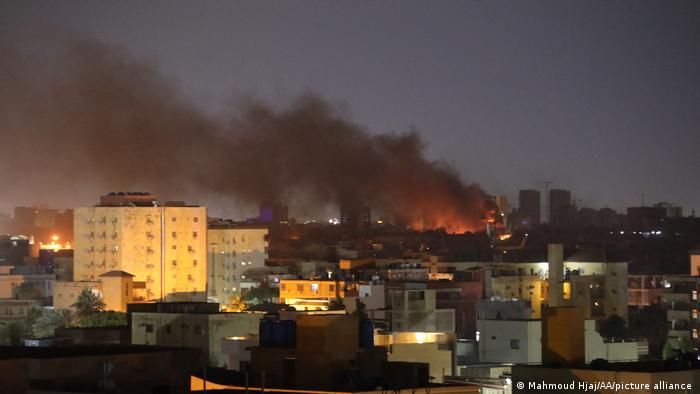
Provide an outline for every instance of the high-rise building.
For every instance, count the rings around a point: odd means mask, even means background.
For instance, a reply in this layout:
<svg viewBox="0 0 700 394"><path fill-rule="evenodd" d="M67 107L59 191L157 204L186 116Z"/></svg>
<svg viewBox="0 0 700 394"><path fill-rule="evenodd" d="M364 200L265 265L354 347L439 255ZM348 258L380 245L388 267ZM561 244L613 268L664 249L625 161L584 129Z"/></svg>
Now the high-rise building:
<svg viewBox="0 0 700 394"><path fill-rule="evenodd" d="M528 225L532 226L540 223L541 219L540 212L540 191L529 189L519 190L519 205L518 214L522 223L526 218Z"/></svg>
<svg viewBox="0 0 700 394"><path fill-rule="evenodd" d="M270 222L275 224L287 222L289 215L289 210L287 206L282 204L278 202L266 201L262 201L259 207L259 213L258 220L262 222Z"/></svg>
<svg viewBox="0 0 700 394"><path fill-rule="evenodd" d="M252 270L264 268L268 255L268 227L235 224L225 221L210 221L207 232L208 258L207 270L208 274L208 282L207 289L208 297L213 299L222 304L228 304L230 296L240 294L241 282L246 280L246 274Z"/></svg>
<svg viewBox="0 0 700 394"><path fill-rule="evenodd" d="M370 228L371 224L371 211L369 206L361 203L354 202L352 203L346 203L341 205L341 217L340 221L342 226L349 230L366 230Z"/></svg>
<svg viewBox="0 0 700 394"><path fill-rule="evenodd" d="M205 301L207 270L206 240L207 213L205 207L189 206L181 202L158 203L153 195L145 193L112 193L102 197L99 206L76 209L74 221L74 246L75 252L74 281L99 281L101 275L113 271L121 271L133 275L134 284L141 283L143 287L144 301L164 300L169 301Z"/></svg>
<svg viewBox="0 0 700 394"><path fill-rule="evenodd" d="M549 191L549 223L552 225L559 225L570 224L573 222L572 211L573 205L572 204L571 191L560 189L553 189ZM575 215L575 210L573 212Z"/></svg>

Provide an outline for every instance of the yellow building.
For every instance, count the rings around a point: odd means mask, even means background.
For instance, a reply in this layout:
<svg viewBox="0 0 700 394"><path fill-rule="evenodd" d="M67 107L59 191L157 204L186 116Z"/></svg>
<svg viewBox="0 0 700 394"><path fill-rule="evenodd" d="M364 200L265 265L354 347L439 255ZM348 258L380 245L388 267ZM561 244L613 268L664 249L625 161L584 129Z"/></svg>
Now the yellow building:
<svg viewBox="0 0 700 394"><path fill-rule="evenodd" d="M310 310L327 310L330 302L338 297L342 298L345 296L346 286L345 281L319 280L294 280L282 279L280 282L280 303L292 306L297 310L303 311Z"/></svg>
<svg viewBox="0 0 700 394"><path fill-rule="evenodd" d="M74 245L75 249L74 280L79 282L100 280L100 275L112 271L123 271L132 275L135 284L143 283L143 299L134 300L146 302L159 300L172 301L206 301L206 207L188 206L183 203L167 203L159 205L153 196L142 193L120 193L102 197L100 205L89 208L79 208L75 210L74 225ZM101 288L105 294L109 290Z"/></svg>
<svg viewBox="0 0 700 394"><path fill-rule="evenodd" d="M223 304L227 304L231 296L240 294L241 282L246 280L246 273L253 269L265 267L265 262L268 256L268 234L269 230L265 227L253 226L240 226L224 221L210 222L207 232L208 260L208 285L207 290L209 299Z"/></svg>
<svg viewBox="0 0 700 394"><path fill-rule="evenodd" d="M102 282L98 281L83 281L79 282L73 281L57 281L54 285L53 305L55 310L62 309L69 309L76 301L82 290L87 288L91 290L97 295L102 295ZM105 309L110 310L125 311L125 309L114 309L112 305L107 305Z"/></svg>

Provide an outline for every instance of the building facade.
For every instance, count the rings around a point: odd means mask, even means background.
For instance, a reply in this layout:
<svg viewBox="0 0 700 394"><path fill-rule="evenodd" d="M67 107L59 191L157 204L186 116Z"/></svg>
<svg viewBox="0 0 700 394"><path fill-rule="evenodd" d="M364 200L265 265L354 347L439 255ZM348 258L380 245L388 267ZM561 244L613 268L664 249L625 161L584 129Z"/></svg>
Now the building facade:
<svg viewBox="0 0 700 394"><path fill-rule="evenodd" d="M231 296L241 295L241 283L246 281L248 271L264 268L268 255L268 236L269 230L265 227L241 226L232 226L219 222L210 223L207 232L207 241L208 259L207 270L208 282L207 293L208 299L224 304L228 303Z"/></svg>
<svg viewBox="0 0 700 394"><path fill-rule="evenodd" d="M124 271L134 276L134 282L145 283L144 301L205 301L207 272L206 251L206 207L187 206L183 203L167 203L159 206L153 196L147 200L142 198L132 200L130 194L102 200L99 206L75 209L74 231L75 245L74 281L98 281L100 275L110 271Z"/></svg>

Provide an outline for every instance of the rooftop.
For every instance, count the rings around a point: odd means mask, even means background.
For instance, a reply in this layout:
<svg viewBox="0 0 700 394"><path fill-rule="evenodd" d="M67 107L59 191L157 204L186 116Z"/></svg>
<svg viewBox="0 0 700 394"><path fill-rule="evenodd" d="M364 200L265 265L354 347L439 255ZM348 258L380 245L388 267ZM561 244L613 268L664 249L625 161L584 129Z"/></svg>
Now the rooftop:
<svg viewBox="0 0 700 394"><path fill-rule="evenodd" d="M137 345L112 345L108 346L96 346L46 347L0 346L0 360L5 359L40 358L53 358L76 357L127 354L142 353L152 353L182 351L188 351L197 352L197 350L189 349L159 347L155 346Z"/></svg>

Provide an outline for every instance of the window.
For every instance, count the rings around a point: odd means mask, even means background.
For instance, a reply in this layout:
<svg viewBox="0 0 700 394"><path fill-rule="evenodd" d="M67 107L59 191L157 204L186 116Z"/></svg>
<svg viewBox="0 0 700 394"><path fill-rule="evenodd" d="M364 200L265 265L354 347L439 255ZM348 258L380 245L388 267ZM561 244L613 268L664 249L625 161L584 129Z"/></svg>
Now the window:
<svg viewBox="0 0 700 394"><path fill-rule="evenodd" d="M693 327L692 334L693 339L698 339L698 329L694 328Z"/></svg>
<svg viewBox="0 0 700 394"><path fill-rule="evenodd" d="M199 232L195 231L192 233L193 239L197 239L198 237L198 233Z"/></svg>
<svg viewBox="0 0 700 394"><path fill-rule="evenodd" d="M302 293L304 290L304 285L302 284L298 284L297 287L297 292Z"/></svg>
<svg viewBox="0 0 700 394"><path fill-rule="evenodd" d="M692 319L693 319L697 320L698 318L698 311L697 309L693 309L692 312Z"/></svg>
<svg viewBox="0 0 700 394"><path fill-rule="evenodd" d="M319 288L319 284L317 283L312 283L311 285L311 289L314 293L318 292Z"/></svg>
<svg viewBox="0 0 700 394"><path fill-rule="evenodd" d="M153 333L154 329L153 324L147 324L146 323L145 328L146 333Z"/></svg>
<svg viewBox="0 0 700 394"><path fill-rule="evenodd" d="M519 344L519 339L511 339L510 342L510 348L516 350L520 349Z"/></svg>
<svg viewBox="0 0 700 394"><path fill-rule="evenodd" d="M698 294L697 290L693 290L692 293L692 300L697 300L698 298Z"/></svg>
<svg viewBox="0 0 700 394"><path fill-rule="evenodd" d="M172 333L172 329L171 325L166 325L165 330L167 334L171 334Z"/></svg>
<svg viewBox="0 0 700 394"><path fill-rule="evenodd" d="M281 284L280 287L280 288L282 291L286 291L286 286L285 284Z"/></svg>
<svg viewBox="0 0 700 394"><path fill-rule="evenodd" d="M172 217L172 222L176 222L176 217Z"/></svg>
<svg viewBox="0 0 700 394"><path fill-rule="evenodd" d="M200 325L194 325L194 334L197 335L202 335L203 333L202 326Z"/></svg>
<svg viewBox="0 0 700 394"><path fill-rule="evenodd" d="M172 248L174 250L178 249L177 248L177 245L173 245Z"/></svg>
<svg viewBox="0 0 700 394"><path fill-rule="evenodd" d="M177 238L177 232L173 231L172 234L172 238Z"/></svg>
<svg viewBox="0 0 700 394"><path fill-rule="evenodd" d="M422 291L411 291L410 293L409 291L408 298L411 301L425 300L425 293Z"/></svg>
<svg viewBox="0 0 700 394"><path fill-rule="evenodd" d="M199 221L198 219L200 219L198 217L194 217L193 220L195 223Z"/></svg>
<svg viewBox="0 0 700 394"><path fill-rule="evenodd" d="M193 266L196 267L197 267L198 263L198 260L194 259L196 260L193 260Z"/></svg>

